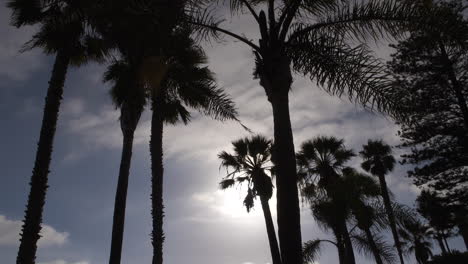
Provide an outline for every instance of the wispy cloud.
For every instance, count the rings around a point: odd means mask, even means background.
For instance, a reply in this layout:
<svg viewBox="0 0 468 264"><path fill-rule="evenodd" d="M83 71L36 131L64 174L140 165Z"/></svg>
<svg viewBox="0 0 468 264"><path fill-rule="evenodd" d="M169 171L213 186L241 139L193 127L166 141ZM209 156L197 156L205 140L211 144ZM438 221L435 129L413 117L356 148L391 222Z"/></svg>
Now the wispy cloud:
<svg viewBox="0 0 468 264"><path fill-rule="evenodd" d="M20 29L17 29L12 26L2 26L0 29L0 35L3 36L0 45L0 76L2 80L23 81L28 79L31 73L38 69L43 65L44 57L39 50L29 51L25 53L20 53L19 50L25 42L26 42L30 39L34 32L34 27L24 27ZM0 25L9 25L10 12L3 3L0 7ZM1 88L3 83L0 83Z"/></svg>

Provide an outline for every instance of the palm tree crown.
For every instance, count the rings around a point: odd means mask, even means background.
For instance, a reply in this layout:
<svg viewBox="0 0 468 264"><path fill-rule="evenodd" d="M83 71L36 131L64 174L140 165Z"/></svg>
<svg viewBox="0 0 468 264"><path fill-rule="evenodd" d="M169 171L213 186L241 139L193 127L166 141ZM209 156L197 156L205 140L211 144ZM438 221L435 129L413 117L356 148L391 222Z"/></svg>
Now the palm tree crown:
<svg viewBox="0 0 468 264"><path fill-rule="evenodd" d="M366 171L374 175L385 175L393 170L394 166L396 162L394 157L390 146L386 144L381 140L369 140L366 145L363 146L363 150L359 152L360 155L364 160L362 164L362 168Z"/></svg>
<svg viewBox="0 0 468 264"><path fill-rule="evenodd" d="M245 138L234 141L232 144L234 148L234 154L223 151L217 155L221 160L221 166L226 168L228 174L220 183L220 189L227 189L237 183L242 183L246 182L248 187L248 192L245 198L244 204L249 212L254 204L254 200L257 195L270 199L273 192L273 186L270 175L268 177L267 171L272 172L271 153L272 142L263 136L257 135L250 138Z"/></svg>

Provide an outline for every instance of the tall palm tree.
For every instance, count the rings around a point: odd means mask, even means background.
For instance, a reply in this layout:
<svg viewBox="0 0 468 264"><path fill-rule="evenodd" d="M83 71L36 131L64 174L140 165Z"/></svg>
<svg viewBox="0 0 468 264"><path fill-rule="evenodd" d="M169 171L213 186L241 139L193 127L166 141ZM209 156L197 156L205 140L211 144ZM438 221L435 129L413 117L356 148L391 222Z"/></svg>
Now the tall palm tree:
<svg viewBox="0 0 468 264"><path fill-rule="evenodd" d="M399 229L399 233L405 244L407 253L411 253L414 252L416 260L418 264L427 264L429 259L432 255L431 247L431 243L428 239L430 231L429 232L430 226L424 225L419 221L414 219L412 220L408 220L403 222L402 228Z"/></svg>
<svg viewBox="0 0 468 264"><path fill-rule="evenodd" d="M382 140L369 140L367 144L363 145L363 149L360 153L360 155L363 159L361 166L366 171L379 178L381 193L393 236L400 260L400 263L404 263L403 254L400 241L399 240L395 218L385 178L385 175L392 171L395 165L395 158L393 157L391 147L383 142Z"/></svg>
<svg viewBox="0 0 468 264"><path fill-rule="evenodd" d="M217 155L221 160L221 165L227 169L228 175L221 181L220 186L222 190L233 186L237 184L247 183L247 194L244 200L244 204L249 212L254 205L254 199L258 196L260 199L265 220L269 242L272 260L273 264L281 264L281 259L275 230L270 209L268 202L272 196L273 192L273 186L271 177L267 175L266 170L272 171L271 154L272 142L263 136L259 135L249 138L245 138L232 142L234 149L234 154L223 151Z"/></svg>
<svg viewBox="0 0 468 264"><path fill-rule="evenodd" d="M175 124L181 121L186 124L190 121L190 113L186 107L194 109L217 120L237 120L237 114L234 104L226 94L216 86L215 80L212 72L205 66L207 59L203 50L190 37L190 32L183 29L171 35L172 49L165 52L165 59L158 62L165 67L160 88L151 87L151 98L152 112L150 146L152 178L152 213L153 223L152 237L153 247L153 264L161 264L163 260L163 244L164 240L163 225L164 208L163 201L163 136L164 124Z"/></svg>
<svg viewBox="0 0 468 264"><path fill-rule="evenodd" d="M12 11L11 23L17 27L28 25L36 25L38 29L29 42L23 47L23 51L35 48L42 48L46 54L55 55L55 60L46 96L42 122L34 166L30 183L31 187L21 233L20 244L16 263L27 264L35 262L38 241L40 237L43 210L45 203L53 144L66 75L69 65L80 65L91 59L100 59L105 55L101 50L96 48L96 38L86 34L85 30L86 26L85 19L86 2L72 1L8 0L7 5Z"/></svg>
<svg viewBox="0 0 468 264"><path fill-rule="evenodd" d="M336 191L339 185L340 177L342 170L346 168L346 163L355 155L352 150L347 149L344 145L344 140L340 140L334 137L319 136L302 144L300 150L297 155L297 161L299 169L300 183L306 186L316 185L318 191L325 191L326 195L333 200L339 199L339 192ZM338 233L341 237L338 239L343 239L345 246L345 260L352 264L355 263L355 259L350 236L346 224L346 212L341 212L337 218L339 220Z"/></svg>
<svg viewBox="0 0 468 264"><path fill-rule="evenodd" d="M231 0L227 1L207 0L204 8L193 10L195 18L190 22L198 28L204 37L226 35L246 45L254 51L256 65L253 75L258 78L272 107L274 131L275 150L278 154L276 185L277 193L278 230L282 257L283 261L289 264L301 264L302 240L301 236L299 199L298 194L295 153L289 107L289 94L293 80L293 72L303 76L308 76L331 94L340 96L345 94L363 104L369 103L380 110L391 110L395 102L388 100L386 92L387 84L382 65L371 55L365 44L353 46L351 40L359 39L364 40L368 37L377 38L388 33L398 35L404 22L412 16L416 9L408 8L409 2L393 0L383 1L378 0L362 1L319 0L315 1L293 0L289 1L277 0L260 1L256 0ZM233 12L247 10L255 21L258 28L258 35L251 40L243 35L235 33L220 27L220 23L223 19L218 20L210 14L211 6L227 2Z"/></svg>
<svg viewBox="0 0 468 264"><path fill-rule="evenodd" d="M123 240L128 183L130 172L133 145L134 133L139 121L146 102L146 96L144 88L139 80L134 67L124 60L114 61L108 68L104 75L104 81L112 83L110 94L116 107L120 108L121 113L120 118L120 124L123 137L123 145L114 208L111 247L109 264L119 264L121 261L121 256Z"/></svg>

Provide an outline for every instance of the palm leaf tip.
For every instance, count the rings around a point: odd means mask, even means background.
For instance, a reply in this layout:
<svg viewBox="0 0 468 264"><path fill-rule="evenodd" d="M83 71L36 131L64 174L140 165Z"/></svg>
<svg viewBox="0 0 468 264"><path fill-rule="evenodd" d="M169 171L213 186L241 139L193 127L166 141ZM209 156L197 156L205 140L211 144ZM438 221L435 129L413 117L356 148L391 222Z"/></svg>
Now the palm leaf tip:
<svg viewBox="0 0 468 264"><path fill-rule="evenodd" d="M235 184L235 180L233 179L223 179L219 184L220 189L224 190L229 188L233 186Z"/></svg>
<svg viewBox="0 0 468 264"><path fill-rule="evenodd" d="M321 240L315 239L317 240L311 240L305 243L304 242L303 251L303 263L306 264L310 264L315 263L319 256L321 248Z"/></svg>

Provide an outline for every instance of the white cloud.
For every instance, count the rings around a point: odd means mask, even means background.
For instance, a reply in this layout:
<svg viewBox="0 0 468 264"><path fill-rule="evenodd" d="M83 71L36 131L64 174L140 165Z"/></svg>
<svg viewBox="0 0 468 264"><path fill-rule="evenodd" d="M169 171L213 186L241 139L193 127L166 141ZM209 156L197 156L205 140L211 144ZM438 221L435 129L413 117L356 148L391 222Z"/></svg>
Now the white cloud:
<svg viewBox="0 0 468 264"><path fill-rule="evenodd" d="M72 262L68 262L64 260L54 260L56 261L46 262L40 262L37 264L90 264L90 262L86 261Z"/></svg>
<svg viewBox="0 0 468 264"><path fill-rule="evenodd" d="M13 220L7 219L4 215L0 215L0 246L15 246L19 244L19 235L22 225L22 221L17 220ZM52 227L44 224L42 227L41 236L37 246L41 247L58 246L65 244L68 241L69 233L65 232L60 232L56 230Z"/></svg>

